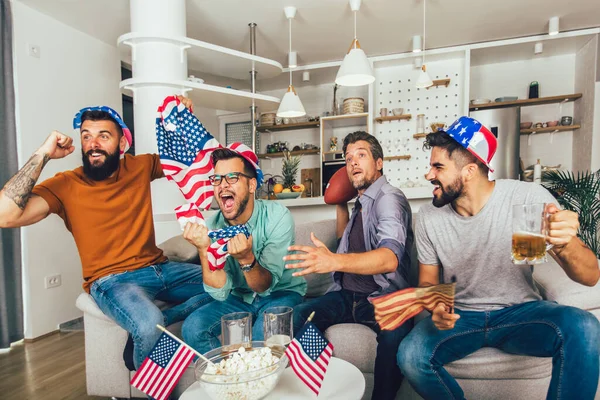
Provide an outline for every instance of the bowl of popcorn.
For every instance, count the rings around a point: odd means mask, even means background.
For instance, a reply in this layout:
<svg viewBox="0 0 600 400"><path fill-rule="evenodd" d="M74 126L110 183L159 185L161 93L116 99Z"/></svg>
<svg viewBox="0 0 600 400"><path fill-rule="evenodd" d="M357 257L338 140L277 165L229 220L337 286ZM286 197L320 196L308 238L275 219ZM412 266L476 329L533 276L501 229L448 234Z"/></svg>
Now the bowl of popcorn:
<svg viewBox="0 0 600 400"><path fill-rule="evenodd" d="M281 346L267 347L264 342L254 341L249 348L241 346L236 350L232 350L230 345L226 349L222 347L212 350L204 355L211 363L198 359L195 368L195 376L205 392L214 400L256 400L261 399L270 393L274 388L288 364L288 359L284 353L285 349Z"/></svg>

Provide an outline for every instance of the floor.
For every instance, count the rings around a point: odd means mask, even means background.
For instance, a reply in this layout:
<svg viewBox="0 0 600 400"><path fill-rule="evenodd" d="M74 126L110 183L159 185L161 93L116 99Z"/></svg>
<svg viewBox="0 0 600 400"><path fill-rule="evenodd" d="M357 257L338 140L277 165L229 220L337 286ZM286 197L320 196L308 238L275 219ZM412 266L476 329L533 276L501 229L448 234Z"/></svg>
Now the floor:
<svg viewBox="0 0 600 400"><path fill-rule="evenodd" d="M0 398L7 399L38 399L51 400L98 399L100 398L87 396L86 391L84 345L84 332L79 331L61 332L49 336L32 343L21 343L13 345L10 351L0 354Z"/></svg>

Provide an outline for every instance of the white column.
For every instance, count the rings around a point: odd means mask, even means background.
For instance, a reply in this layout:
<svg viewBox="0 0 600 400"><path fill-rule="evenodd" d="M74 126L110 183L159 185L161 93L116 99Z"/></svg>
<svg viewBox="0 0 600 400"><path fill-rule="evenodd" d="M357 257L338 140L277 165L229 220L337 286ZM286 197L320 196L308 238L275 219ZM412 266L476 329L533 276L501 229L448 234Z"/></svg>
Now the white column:
<svg viewBox="0 0 600 400"><path fill-rule="evenodd" d="M132 77L150 82L173 81L184 81L187 77L187 54L177 43L153 39L136 40L132 46ZM130 0L131 32L152 37L186 37L186 11L185 0ZM157 108L167 95L182 94L181 90L174 87L157 84L150 84L135 88L134 95L135 147L136 154L157 153L155 123ZM174 183L162 179L152 183L153 214L172 214L174 208L186 202Z"/></svg>
<svg viewBox="0 0 600 400"><path fill-rule="evenodd" d="M155 40L145 40L141 42L134 42L132 49L132 68L133 78L148 81L184 81L187 77L187 55L181 49L181 45L171 42ZM185 0L130 0L131 28L132 32L149 36L186 37L186 13ZM155 129L156 110L166 96L173 94L183 94L172 87L157 85L149 85L136 88L134 94L134 110L136 154L151 153L157 153Z"/></svg>

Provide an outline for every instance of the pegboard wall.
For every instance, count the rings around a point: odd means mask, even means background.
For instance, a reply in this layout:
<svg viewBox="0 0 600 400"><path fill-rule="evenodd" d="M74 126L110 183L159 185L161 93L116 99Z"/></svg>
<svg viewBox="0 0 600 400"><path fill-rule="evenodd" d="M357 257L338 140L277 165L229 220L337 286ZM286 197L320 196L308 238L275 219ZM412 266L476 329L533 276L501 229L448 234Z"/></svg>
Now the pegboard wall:
<svg viewBox="0 0 600 400"><path fill-rule="evenodd" d="M408 187L431 186L423 176L429 169L429 150L423 150L424 139L416 139L412 136L417 133L417 114L425 114L425 133L431 133L430 123L442 122L448 125L464 114L464 59L450 59L426 64L432 80L448 78L452 79L448 87L443 86L421 89L414 87L420 71L412 65L389 66L379 68L375 64L375 75L376 75L373 112L374 117L379 117L381 108L388 108L388 115L392 115L392 108L404 108L403 114L412 114L412 119L374 123L374 134L380 142L385 156L411 155L411 160L384 160L384 171L389 183L400 188Z"/></svg>

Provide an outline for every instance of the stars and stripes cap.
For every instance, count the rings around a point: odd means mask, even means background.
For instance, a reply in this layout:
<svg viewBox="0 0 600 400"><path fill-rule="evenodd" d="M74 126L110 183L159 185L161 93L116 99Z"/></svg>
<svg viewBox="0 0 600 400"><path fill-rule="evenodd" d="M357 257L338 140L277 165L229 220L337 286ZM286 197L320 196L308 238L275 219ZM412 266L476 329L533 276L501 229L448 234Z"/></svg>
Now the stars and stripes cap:
<svg viewBox="0 0 600 400"><path fill-rule="evenodd" d="M128 150L133 142L131 133L129 129L117 111L107 106L89 106L81 109L75 116L73 120L73 129L80 129L82 123L81 119L83 114L88 111L102 111L108 113L113 119L121 128L124 136L126 140L126 145L124 150L119 153L122 154Z"/></svg>
<svg viewBox="0 0 600 400"><path fill-rule="evenodd" d="M462 116L451 125L446 131L446 133L465 148L489 168L491 172L494 172L490 164L497 148L497 140L494 134L478 121L470 117Z"/></svg>

